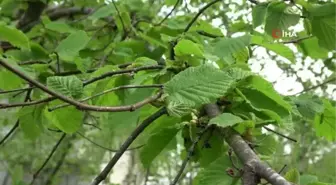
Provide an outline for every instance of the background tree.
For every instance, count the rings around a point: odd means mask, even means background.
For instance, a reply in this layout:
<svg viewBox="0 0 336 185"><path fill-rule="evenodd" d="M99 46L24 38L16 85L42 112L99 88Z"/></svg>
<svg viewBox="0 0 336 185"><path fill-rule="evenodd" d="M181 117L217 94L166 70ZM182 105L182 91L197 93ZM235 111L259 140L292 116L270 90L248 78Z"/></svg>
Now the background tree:
<svg viewBox="0 0 336 185"><path fill-rule="evenodd" d="M334 1L300 0L269 1L193 0L125 0L121 1L57 0L0 0L0 7L0 80L0 124L2 129L0 134L1 180L3 185L44 184L140 184L191 184L202 185L225 184L321 185L335 183L335 75L335 16L336 6Z"/></svg>

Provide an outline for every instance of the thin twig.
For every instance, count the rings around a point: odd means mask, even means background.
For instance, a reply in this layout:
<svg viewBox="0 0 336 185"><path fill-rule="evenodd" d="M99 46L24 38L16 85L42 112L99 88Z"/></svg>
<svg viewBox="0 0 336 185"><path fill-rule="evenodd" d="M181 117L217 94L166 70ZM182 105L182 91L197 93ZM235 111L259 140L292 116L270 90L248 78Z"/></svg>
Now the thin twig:
<svg viewBox="0 0 336 185"><path fill-rule="evenodd" d="M57 73L60 73L60 65L59 56L57 52L54 52L54 53L56 56L56 69Z"/></svg>
<svg viewBox="0 0 336 185"><path fill-rule="evenodd" d="M79 110L85 110L101 112L114 112L133 111L139 108L160 98L163 93L162 89L160 92L155 95L141 101L132 105L118 106L111 107L107 106L101 106L91 105L85 104L73 99L63 95L51 89L50 89L43 84L35 80L16 68L15 68L6 62L2 60L0 60L0 64L4 67L18 76L23 79L27 81L33 85L39 88L45 92L61 100L74 106ZM84 82L84 86L95 81L108 77L110 74L109 75L108 73L93 79L95 80L89 80L88 82ZM142 69L150 69L154 67L152 66L147 66L143 67L139 67ZM154 66L155 70L158 66ZM135 72L135 69L130 70Z"/></svg>
<svg viewBox="0 0 336 185"><path fill-rule="evenodd" d="M152 66L144 66L136 68L130 69L121 70L117 71L113 71L105 73L97 77L96 77L84 82L83 84L86 85L102 79L116 75L120 74L131 73L135 73L139 71L146 70L159 69L163 69L164 67L165 66L158 65L154 65Z"/></svg>
<svg viewBox="0 0 336 185"><path fill-rule="evenodd" d="M184 32L187 32L196 21L198 18L203 12L214 4L221 1L222 0L215 0L211 2L206 5L201 9L200 10L196 15L190 22L184 30Z"/></svg>
<svg viewBox="0 0 336 185"><path fill-rule="evenodd" d="M224 36L216 35L209 33L206 32L201 30L197 30L196 32L201 35L212 38L217 38L222 37Z"/></svg>
<svg viewBox="0 0 336 185"><path fill-rule="evenodd" d="M241 169L237 166L233 160L232 156L233 150L232 152L232 148L229 148L228 152L229 158L233 167L238 171L241 171Z"/></svg>
<svg viewBox="0 0 336 185"><path fill-rule="evenodd" d="M113 152L117 152L119 151L115 149L111 149L103 146L93 141L84 135L79 132L77 132L78 136L79 134L80 136L88 141L93 144L96 145L96 146L108 151ZM141 145L139 146L127 149L127 151L132 150L138 149L144 146L145 145Z"/></svg>
<svg viewBox="0 0 336 185"><path fill-rule="evenodd" d="M255 0L247 0L250 2L256 5L260 3L259 2Z"/></svg>
<svg viewBox="0 0 336 185"><path fill-rule="evenodd" d="M307 92L315 89L325 85L331 82L336 81L336 77L332 78L330 78L330 79L323 82L314 86L312 86L303 90L302 91L295 94L293 96L304 93L305 92Z"/></svg>
<svg viewBox="0 0 336 185"><path fill-rule="evenodd" d="M193 18L185 28L183 32L184 33L188 31L196 21L201 14L208 8L214 4L221 1L222 0L215 0L209 3L199 10L199 11ZM175 47L177 43L177 39L173 41L169 44L171 45L170 48L170 60L175 60L175 54L174 47Z"/></svg>
<svg viewBox="0 0 336 185"><path fill-rule="evenodd" d="M12 98L14 98L20 95L26 91L21 91L19 92L18 92L13 95L12 94Z"/></svg>
<svg viewBox="0 0 336 185"><path fill-rule="evenodd" d="M0 91L0 94L3 94L17 92L25 91L35 88L33 87L28 87L26 88L22 88L18 89L8 90Z"/></svg>
<svg viewBox="0 0 336 185"><path fill-rule="evenodd" d="M128 34L127 33L127 31L123 20L120 12L117 6L116 5L115 1L113 0L112 1L112 3L116 10L118 16L122 25L123 31L124 31L124 35Z"/></svg>
<svg viewBox="0 0 336 185"><path fill-rule="evenodd" d="M156 24L153 25L156 26L160 26L165 20L169 18L169 17L175 10L178 6L180 1L181 0L177 0L173 8L172 9L160 22Z"/></svg>
<svg viewBox="0 0 336 185"><path fill-rule="evenodd" d="M193 155L196 147L201 138L208 129L209 128L212 126L210 124L208 125L198 133L196 138L193 142L191 146L188 150L188 154L187 156L184 160L178 172L173 181L173 182L170 183L170 185L176 185L176 184L180 178L186 166L190 159Z"/></svg>
<svg viewBox="0 0 336 185"><path fill-rule="evenodd" d="M80 100L78 101L80 102L84 102L89 100L100 96L117 90L127 89L138 88L161 88L164 86L161 84L156 84L152 85L129 85L121 86L109 89L98 93L93 95ZM63 104L59 105L52 107L47 110L52 111L53 111L60 108L66 107L72 105L70 104Z"/></svg>
<svg viewBox="0 0 336 185"><path fill-rule="evenodd" d="M86 125L91 126L100 130L102 130L100 127L95 124L85 123L82 124Z"/></svg>
<svg viewBox="0 0 336 185"><path fill-rule="evenodd" d="M39 100L28 102L19 103L7 104L1 104L0 102L0 109L4 109L17 107L26 106L36 105L38 104L45 103L58 99L55 97L49 97L47 98L46 98Z"/></svg>
<svg viewBox="0 0 336 185"><path fill-rule="evenodd" d="M30 184L31 185L33 185L34 182L37 178L39 174L43 169L49 161L59 146L65 137L66 135L65 132L54 146L46 159L39 169L34 173L33 178Z"/></svg>
<svg viewBox="0 0 336 185"><path fill-rule="evenodd" d="M1 141L0 139L0 146L11 136L18 127L19 125L19 120L17 120L15 124L10 130L4 137Z"/></svg>
<svg viewBox="0 0 336 185"><path fill-rule="evenodd" d="M57 162L55 168L53 168L52 172L51 172L46 181L45 185L51 185L53 181L53 180L57 173L60 169L64 162L66 157L69 152L72 145L71 146L71 142L75 137L75 135L74 135L69 139L67 147L65 148L60 158Z"/></svg>
<svg viewBox="0 0 336 185"><path fill-rule="evenodd" d="M269 131L275 133L275 134L287 139L294 142L297 142L297 140L290 137L289 136L285 136L285 135L271 129L265 126L262 127Z"/></svg>
<svg viewBox="0 0 336 185"><path fill-rule="evenodd" d="M20 62L17 64L21 66L26 65L41 64L48 64L48 62L38 61L22 61L24 62Z"/></svg>
<svg viewBox="0 0 336 185"><path fill-rule="evenodd" d="M54 75L61 76L66 76L73 75L82 74L82 71L78 70L74 70L76 71L69 71L57 73ZM132 64L132 62L127 63L118 65L118 68L123 69L121 68L125 68ZM85 72L87 73L91 73L96 71L98 69L89 69L89 70Z"/></svg>
<svg viewBox="0 0 336 185"><path fill-rule="evenodd" d="M15 124L10 130L4 137L4 138L0 140L0 146L13 134L18 127L19 125L19 119L18 119ZM26 102L30 100L30 97L32 89L28 89L26 96L24 100L24 102Z"/></svg>
<svg viewBox="0 0 336 185"><path fill-rule="evenodd" d="M278 173L280 174L284 171L287 166L287 164L285 164L279 171Z"/></svg>
<svg viewBox="0 0 336 185"><path fill-rule="evenodd" d="M107 176L114 166L118 161L123 154L132 143L145 129L148 126L157 119L163 115L167 113L167 112L166 108L162 108L144 120L130 135L122 145L119 150L115 154L113 157L105 167L92 182L91 185L98 185L101 181L105 180Z"/></svg>
<svg viewBox="0 0 336 185"><path fill-rule="evenodd" d="M278 42L276 43L289 44L291 43L296 44L302 41L313 37L314 36L305 36L307 37L300 38L293 40Z"/></svg>

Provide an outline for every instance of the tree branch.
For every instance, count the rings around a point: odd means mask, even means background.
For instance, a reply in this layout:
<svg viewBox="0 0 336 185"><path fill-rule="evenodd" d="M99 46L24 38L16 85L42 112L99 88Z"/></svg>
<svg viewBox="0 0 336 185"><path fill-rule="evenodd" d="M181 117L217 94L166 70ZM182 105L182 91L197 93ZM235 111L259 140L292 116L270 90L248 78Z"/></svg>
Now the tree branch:
<svg viewBox="0 0 336 185"><path fill-rule="evenodd" d="M277 42L279 43L286 44L290 44L291 43L296 44L302 41L313 37L314 36L308 36L306 37L300 38L293 40L287 41Z"/></svg>
<svg viewBox="0 0 336 185"><path fill-rule="evenodd" d="M13 134L18 127L19 125L19 119L18 119L15 124L10 130L4 137L4 138L0 140L0 146ZM24 102L26 102L30 100L30 97L32 89L28 89L26 96L24 100ZM1 105L0 103L0 107L1 109Z"/></svg>
<svg viewBox="0 0 336 185"><path fill-rule="evenodd" d="M88 14L92 12L93 10L92 8L88 8L82 7L84 8L73 7L69 7L71 8L62 8L56 9L48 14L49 18L53 21L63 17L78 15L84 14Z"/></svg>
<svg viewBox="0 0 336 185"><path fill-rule="evenodd" d="M60 158L57 162L55 167L51 173L48 177L46 181L45 185L51 185L55 176L63 164L67 154L68 154L69 151L71 147L71 140L73 139L75 135L73 135L73 137L69 139L68 144L68 145L64 150Z"/></svg>
<svg viewBox="0 0 336 185"><path fill-rule="evenodd" d="M193 142L191 146L188 150L188 154L186 158L184 159L182 164L177 174L174 179L170 184L171 185L176 185L184 170L188 162L191 158L193 155L195 149L197 145L201 138L204 134L204 133L212 126L209 124L198 133L197 136Z"/></svg>
<svg viewBox="0 0 336 185"><path fill-rule="evenodd" d="M3 94L17 92L25 91L35 88L33 87L28 87L26 88L22 88L18 89L8 90L0 91L0 94Z"/></svg>
<svg viewBox="0 0 336 185"><path fill-rule="evenodd" d="M19 120L17 120L15 124L10 130L4 137L1 141L0 139L0 147L3 143L4 145L4 143L15 131L18 127L19 125Z"/></svg>
<svg viewBox="0 0 336 185"><path fill-rule="evenodd" d="M306 92L310 91L323 86L331 82L336 81L336 77L332 78L330 78L330 79L323 82L314 86L312 86L303 90L302 91L295 94L293 96Z"/></svg>
<svg viewBox="0 0 336 185"><path fill-rule="evenodd" d="M17 107L26 106L36 105L38 104L45 103L58 99L55 97L50 97L46 98L39 100L28 102L19 103L7 104L0 104L0 109L4 109Z"/></svg>
<svg viewBox="0 0 336 185"><path fill-rule="evenodd" d="M253 4L257 5L258 3L259 5L259 2L255 0L247 0Z"/></svg>
<svg viewBox="0 0 336 185"><path fill-rule="evenodd" d="M123 38L126 34L127 36L127 31L123 20L120 12L117 6L116 5L115 1L113 0L112 1L112 3L116 10L116 11L121 23L123 31L124 31L124 35Z"/></svg>
<svg viewBox="0 0 336 185"><path fill-rule="evenodd" d="M259 158L245 141L235 130L230 127L224 127L223 130L225 140L233 150L237 156L244 166L244 171L242 179L244 185L256 185L260 182L260 178L263 178L273 185L293 185L286 180L280 175L261 161ZM205 107L205 111L210 118L213 118L221 114L221 112L217 104L206 104Z"/></svg>
<svg viewBox="0 0 336 185"><path fill-rule="evenodd" d="M73 99L63 95L55 91L50 89L41 83L33 79L21 71L13 67L9 64L6 62L2 60L0 60L0 64L10 71L12 72L21 78L27 81L33 85L39 88L45 92L59 99L76 107L77 109L82 110L88 110L100 112L116 112L129 111L133 111L145 105L154 101L159 98L160 98L163 93L161 89L160 92L153 96L132 105L120 106L108 107L110 106L98 106L85 104ZM84 86L95 81L108 77L110 75L104 74L106 75L103 75L98 78L93 78L95 79L94 81L90 80L88 82L84 82ZM150 66L141 67L141 69L148 68L152 67ZM136 69L132 69L133 72Z"/></svg>
<svg viewBox="0 0 336 185"><path fill-rule="evenodd" d="M158 23L153 25L156 26L160 26L167 18L168 20L168 18L175 10L178 6L180 1L181 0L176 0L176 2L174 6L170 12Z"/></svg>
<svg viewBox="0 0 336 185"><path fill-rule="evenodd" d="M122 145L119 150L115 154L113 157L105 167L93 181L91 184L92 185L97 185L104 180L105 180L108 174L120 158L127 149L132 143L145 129L148 126L157 119L163 115L167 113L167 112L166 108L162 108L158 110L158 111L147 118L134 130Z"/></svg>
<svg viewBox="0 0 336 185"><path fill-rule="evenodd" d="M201 35L212 38L217 38L222 37L224 36L216 35L209 33L206 32L201 30L197 30L196 32Z"/></svg>
<svg viewBox="0 0 336 185"><path fill-rule="evenodd" d="M221 1L222 0L215 0L211 2L206 5L202 8L200 10L196 15L190 22L184 30L184 32L187 32L196 21L198 18L203 12L214 4Z"/></svg>
<svg viewBox="0 0 336 185"><path fill-rule="evenodd" d="M193 18L186 27L183 32L184 33L189 31L189 30L196 21L201 14L208 8L212 6L214 4L221 1L222 0L215 0L209 3L199 10L199 11ZM170 60L175 60L175 55L174 48L177 43L177 40L175 40L171 42L170 55Z"/></svg>
<svg viewBox="0 0 336 185"><path fill-rule="evenodd" d="M286 136L285 135L271 129L265 126L262 127L269 131L275 133L275 134L287 139L294 142L297 142L297 140L290 137Z"/></svg>
<svg viewBox="0 0 336 185"><path fill-rule="evenodd" d="M52 147L52 151L51 151L46 159L39 169L34 173L33 178L30 184L31 185L33 185L35 180L36 180L39 174L43 169L49 161L59 146L65 137L67 135L64 133L53 148Z"/></svg>
<svg viewBox="0 0 336 185"><path fill-rule="evenodd" d="M35 25L31 25L31 23L39 20L42 13L44 9L47 5L41 1L28 1L28 7L26 11L20 19L16 27L24 32L30 31L29 30Z"/></svg>
<svg viewBox="0 0 336 185"><path fill-rule="evenodd" d="M163 85L161 84L155 84L153 85L129 85L121 86L109 89L93 95L83 99L79 100L79 102L82 102L87 101L94 98L108 93L111 92L118 90L126 89L139 88L163 88ZM59 105L52 107L47 110L52 111L53 111L60 108L66 107L72 105L70 104L63 104Z"/></svg>
<svg viewBox="0 0 336 185"><path fill-rule="evenodd" d="M54 75L59 76L66 76L73 75L82 74L82 71L78 70L74 70L76 71L69 71L57 73ZM132 63L131 62L127 63L118 65L118 68L125 68L131 65ZM89 70L85 72L87 73L91 73L97 70L98 69L89 69Z"/></svg>
<svg viewBox="0 0 336 185"><path fill-rule="evenodd" d="M140 71L147 70L158 69L162 69L165 67L161 65L154 65L152 66L144 66L136 68L130 69L121 70L117 71L113 71L105 73L97 77L96 77L84 82L83 84L85 85L90 84L96 81L109 77L120 74L131 73L136 73Z"/></svg>
<svg viewBox="0 0 336 185"><path fill-rule="evenodd" d="M93 141L79 132L76 133L81 136L81 137L85 139L96 146L108 151L113 152L117 152L119 151L115 149L111 149L103 146ZM144 146L145 145L141 145L139 146L127 149L126 151L128 151L138 149Z"/></svg>

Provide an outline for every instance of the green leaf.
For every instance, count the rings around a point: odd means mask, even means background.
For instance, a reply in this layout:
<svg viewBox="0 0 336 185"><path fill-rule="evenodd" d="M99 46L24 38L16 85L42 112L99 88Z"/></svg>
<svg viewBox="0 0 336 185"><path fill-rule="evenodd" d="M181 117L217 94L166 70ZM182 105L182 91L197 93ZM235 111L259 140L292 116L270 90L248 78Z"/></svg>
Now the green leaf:
<svg viewBox="0 0 336 185"><path fill-rule="evenodd" d="M192 106L181 103L183 102L170 101L167 106L167 109L170 116L179 117L181 117L191 112L193 108Z"/></svg>
<svg viewBox="0 0 336 185"><path fill-rule="evenodd" d="M336 124L335 126L336 118L336 108L327 100L323 100L324 108L324 112L316 116L314 121L314 125L316 132L317 136L324 137L328 140L331 141L335 141L336 137L335 133L336 131Z"/></svg>
<svg viewBox="0 0 336 185"><path fill-rule="evenodd" d="M264 23L265 17L267 10L268 3L260 3L255 6L253 6L252 10L253 26L255 28Z"/></svg>
<svg viewBox="0 0 336 185"><path fill-rule="evenodd" d="M82 95L83 89L83 84L81 80L80 80L75 76L68 76L64 77L60 76L55 76L47 78L47 86L52 89L66 96L74 98L78 98Z"/></svg>
<svg viewBox="0 0 336 185"><path fill-rule="evenodd" d="M221 37L219 36L223 36L223 34L221 30L219 28L215 27L210 23L206 21L200 20L199 20L197 25L192 27L190 30L201 31L211 34Z"/></svg>
<svg viewBox="0 0 336 185"><path fill-rule="evenodd" d="M220 115L212 119L211 119L209 123L211 124L215 124L219 126L224 127L232 126L239 123L245 121L239 117L234 115L230 113L224 113Z"/></svg>
<svg viewBox="0 0 336 185"><path fill-rule="evenodd" d="M336 13L336 4L333 2L326 2L328 3L314 4L310 5L312 6L307 7L307 9L310 14L310 16L317 17L315 16L319 17L328 16L332 15Z"/></svg>
<svg viewBox="0 0 336 185"><path fill-rule="evenodd" d="M318 41L319 40L315 37L311 37L313 38L306 39L299 42L297 46L302 52L304 55L309 56L314 59L320 59L327 58L328 56L328 50L327 50L324 48L319 46Z"/></svg>
<svg viewBox="0 0 336 185"><path fill-rule="evenodd" d="M267 9L267 13L265 26L265 30L270 36L275 30L279 30L284 31L288 29L288 27L295 25L299 22L300 16L301 15L294 14L289 12L289 9L287 4L283 2L273 2L271 3L270 3Z"/></svg>
<svg viewBox="0 0 336 185"><path fill-rule="evenodd" d="M233 57L234 54L240 52L247 47L250 43L251 36L249 35L244 35L244 36L233 38L222 38L218 41L215 43L214 54L219 57L224 59Z"/></svg>
<svg viewBox="0 0 336 185"><path fill-rule="evenodd" d="M73 28L66 23L65 22L55 21L56 22L51 22L45 25L46 30L47 29L61 33L72 33L76 31L77 30Z"/></svg>
<svg viewBox="0 0 336 185"><path fill-rule="evenodd" d="M116 18L116 23L119 30L120 31L122 31L123 33L124 29L123 27L125 27L126 31L127 29L128 31L131 26L131 20L130 16L128 12L122 12L120 13L122 21L122 23L119 17L119 15L117 20Z"/></svg>
<svg viewBox="0 0 336 185"><path fill-rule="evenodd" d="M156 46L160 46L167 49L167 47L168 49L167 44L164 43L160 40L156 38L154 38L141 32L137 32L135 31L138 36L139 36L144 40Z"/></svg>
<svg viewBox="0 0 336 185"><path fill-rule="evenodd" d="M0 80L0 88L3 89L13 89L18 88L23 84L23 80L19 77L11 72L7 70L0 70L0 79L7 79L5 80Z"/></svg>
<svg viewBox="0 0 336 185"><path fill-rule="evenodd" d="M297 184L300 184L300 175L298 171L299 170L294 169L289 170L287 173L286 173L284 177L290 182Z"/></svg>
<svg viewBox="0 0 336 185"><path fill-rule="evenodd" d="M230 31L231 33L242 32L250 32L252 29L252 25L250 25L250 24L243 21L239 21L239 22L234 23L230 25Z"/></svg>
<svg viewBox="0 0 336 185"><path fill-rule="evenodd" d="M61 59L68 61L72 61L78 55L80 50L84 49L89 41L90 38L87 35L85 31L80 30L72 33L66 38L60 42L55 51L57 52Z"/></svg>
<svg viewBox="0 0 336 185"><path fill-rule="evenodd" d="M198 150L200 152L200 156L198 160L202 168L207 166L220 157L221 157L226 150L223 140L224 140L222 133L219 132L221 131L215 130L217 129L213 130L209 129L203 136L197 144ZM200 128L198 131L201 130ZM187 150L189 149L188 147Z"/></svg>
<svg viewBox="0 0 336 185"><path fill-rule="evenodd" d="M318 38L318 42L320 46L326 49L331 50L335 50L336 48L336 33L335 35L336 29L336 12L335 14L336 4L334 3L328 3L323 5L315 7L309 10L311 14L310 21L311 19L312 30L312 34Z"/></svg>
<svg viewBox="0 0 336 185"><path fill-rule="evenodd" d="M222 96L226 94L226 93L234 82L235 81L222 71L210 65L202 65L197 67L190 67L182 72L176 75L168 82L165 85L164 91L168 97L168 102L175 102L178 104L183 104L197 107L202 104L209 103L215 99Z"/></svg>
<svg viewBox="0 0 336 185"><path fill-rule="evenodd" d="M264 134L256 137L256 142L258 143L258 147L255 148L256 152L257 150L258 154L260 154L264 156L273 156L276 151L276 149L278 145L278 141L271 135L266 135Z"/></svg>
<svg viewBox="0 0 336 185"><path fill-rule="evenodd" d="M307 184L310 185L335 185L335 183L330 183L318 182L314 182L312 183Z"/></svg>
<svg viewBox="0 0 336 185"><path fill-rule="evenodd" d="M167 128L161 128L158 130L154 131L155 133L150 137L145 146L141 149L140 153L140 157L141 161L145 168L148 168L152 162L164 149L175 137L177 133L180 129L176 127L169 127Z"/></svg>
<svg viewBox="0 0 336 185"><path fill-rule="evenodd" d="M297 97L293 97L292 99L301 115L303 116L303 118L310 120L314 120L315 116L318 114L319 114L323 113L324 109L323 103L320 99L315 96L305 95L301 95Z"/></svg>
<svg viewBox="0 0 336 185"><path fill-rule="evenodd" d="M115 11L115 9L112 3L110 5L106 6L104 6L100 8L91 15L90 14L89 19L93 20L94 21L98 20L98 19L106 17L113 14Z"/></svg>
<svg viewBox="0 0 336 185"><path fill-rule="evenodd" d="M75 63L78 69L83 73L85 73L91 68L92 60L91 58L84 58L76 57L74 60Z"/></svg>
<svg viewBox="0 0 336 185"><path fill-rule="evenodd" d="M30 49L30 45L28 37L21 31L13 27L12 27L5 25L1 25L0 23L0 40L9 42L11 44L14 46L24 49Z"/></svg>
<svg viewBox="0 0 336 185"><path fill-rule="evenodd" d="M247 83L248 81L247 88L249 88L251 90L255 91L254 92L250 91L251 93L258 91L276 103L272 106L279 106L289 111L291 111L291 105L283 99L283 97L276 91L274 89L272 84L266 80L259 76L252 76L248 78ZM258 101L259 100L255 99L257 104L257 101L261 104L263 104L262 101Z"/></svg>
<svg viewBox="0 0 336 185"><path fill-rule="evenodd" d="M37 106L29 107L25 107L21 108L18 114L19 123L20 127L25 135L26 136L30 139L35 140L39 136L41 132L42 122L42 114L44 107L44 105L39 105Z"/></svg>
<svg viewBox="0 0 336 185"><path fill-rule="evenodd" d="M174 6L175 5L177 1L180 1L178 0L165 0L165 4L168 6Z"/></svg>
<svg viewBox="0 0 336 185"><path fill-rule="evenodd" d="M230 161L228 156L224 156L219 158L210 164L204 169L200 171L196 177L196 181L198 181L199 182L195 184L202 185L227 185L232 183L235 179L228 175L226 171L232 165Z"/></svg>
<svg viewBox="0 0 336 185"><path fill-rule="evenodd" d="M228 74L228 75L237 81L238 80L242 80L250 76L254 75L255 74L249 71L245 70L244 70L240 68L236 67L231 67L233 68L230 68L224 71Z"/></svg>
<svg viewBox="0 0 336 185"><path fill-rule="evenodd" d="M184 40L180 40L174 48L175 53L177 56L190 55L198 57L203 57L204 53L202 47L201 49L201 45L195 43L189 40L183 39Z"/></svg>
<svg viewBox="0 0 336 185"><path fill-rule="evenodd" d="M317 180L319 179L315 176L311 175L301 175L300 178L300 185L307 185L311 183L319 181Z"/></svg>
<svg viewBox="0 0 336 185"><path fill-rule="evenodd" d="M252 39L252 43L263 47L280 55L286 58L293 63L295 63L295 56L292 50L288 47L282 44L272 43L270 43L264 40L263 37L259 36L253 36Z"/></svg>
<svg viewBox="0 0 336 185"><path fill-rule="evenodd" d="M51 112L49 112L46 108L44 112L44 113L48 121L49 121L59 129L64 132L70 134L75 132L79 129L82 124L84 116L84 113L80 111L73 107L65 107L67 108L63 108L55 110Z"/></svg>

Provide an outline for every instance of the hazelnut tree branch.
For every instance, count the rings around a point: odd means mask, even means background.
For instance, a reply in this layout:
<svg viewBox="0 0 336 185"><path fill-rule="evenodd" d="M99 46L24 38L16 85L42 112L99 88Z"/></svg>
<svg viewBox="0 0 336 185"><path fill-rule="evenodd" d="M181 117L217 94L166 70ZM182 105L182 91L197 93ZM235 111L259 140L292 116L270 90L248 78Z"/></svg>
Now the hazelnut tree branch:
<svg viewBox="0 0 336 185"><path fill-rule="evenodd" d="M257 155L250 147L240 135L235 130L230 127L226 127L221 131L223 131L225 140L228 144L233 150L238 158L244 166L242 179L243 185L256 185L260 182L260 178L264 179L268 182L274 185L293 185L289 182L279 174L266 164L260 160L260 159ZM221 114L221 112L217 104L206 104L205 107L205 111L210 118L213 118Z"/></svg>
<svg viewBox="0 0 336 185"><path fill-rule="evenodd" d="M80 110L84 110L102 112L114 112L133 111L145 105L154 101L159 98L160 98L163 93L161 89L159 93L132 105L118 106L110 107L112 106L98 106L85 104L73 99L63 95L55 91L50 89L43 84L33 79L21 71L15 68L3 60L0 60L0 65L1 65L21 78L27 81L31 84L54 97L61 100L74 106L78 109ZM84 86L86 84L93 83L93 82L107 77L111 75L108 73L106 74L98 77L86 82L84 82ZM130 70L134 72L134 69Z"/></svg>

